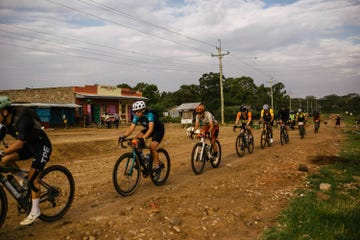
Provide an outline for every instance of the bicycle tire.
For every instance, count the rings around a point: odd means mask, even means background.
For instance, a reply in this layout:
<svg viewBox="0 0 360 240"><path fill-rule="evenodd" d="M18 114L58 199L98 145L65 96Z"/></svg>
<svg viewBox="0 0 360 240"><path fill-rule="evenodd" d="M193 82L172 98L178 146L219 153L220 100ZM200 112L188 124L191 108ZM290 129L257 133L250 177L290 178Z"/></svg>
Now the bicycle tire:
<svg viewBox="0 0 360 240"><path fill-rule="evenodd" d="M140 181L140 162L137 156L134 162L134 166L131 167L130 164L132 162L133 154L131 153L126 153L121 155L115 163L113 170L113 176L112 174L114 188L119 194L123 196L127 196L131 195L135 192L139 185ZM129 171L133 171L130 173L129 175Z"/></svg>
<svg viewBox="0 0 360 240"><path fill-rule="evenodd" d="M267 138L267 134L266 130L263 130L261 134L260 143L261 148L264 149L266 146L267 140L268 142Z"/></svg>
<svg viewBox="0 0 360 240"><path fill-rule="evenodd" d="M8 202L6 194L2 186L0 186L0 228L4 223L7 215L8 207Z"/></svg>
<svg viewBox="0 0 360 240"><path fill-rule="evenodd" d="M171 164L170 161L170 157L168 153L165 149L161 148L157 149L157 150L159 157L160 164L164 165L161 171L160 176L156 181L154 178L155 171L152 171L150 176L152 181L155 185L160 186L164 184L167 180L169 176L170 172L170 168Z"/></svg>
<svg viewBox="0 0 360 240"><path fill-rule="evenodd" d="M250 133L249 136L248 141L248 145L247 150L248 148L248 153L251 153L249 154L253 153L254 149L254 138L252 133Z"/></svg>
<svg viewBox="0 0 360 240"><path fill-rule="evenodd" d="M196 143L192 151L191 160L191 164L193 172L198 175L202 173L204 169L205 163L205 149L203 154L201 157L202 147L202 143L198 142L199 143Z"/></svg>
<svg viewBox="0 0 360 240"><path fill-rule="evenodd" d="M301 126L299 126L299 132L301 139L303 139L305 134L305 129L303 125Z"/></svg>
<svg viewBox="0 0 360 240"><path fill-rule="evenodd" d="M71 172L65 167L60 165L52 165L44 170L41 175L39 180L41 187L40 205L41 213L42 214L38 217L42 220L48 222L56 221L65 215L71 206L74 198L75 190L75 182Z"/></svg>
<svg viewBox="0 0 360 240"><path fill-rule="evenodd" d="M216 146L217 144L218 154L216 158L212 158L210 161L212 167L214 168L218 168L219 164L220 166L221 156L222 154L220 142L217 139L215 142ZM212 146L210 151L212 156L213 154L213 147Z"/></svg>
<svg viewBox="0 0 360 240"><path fill-rule="evenodd" d="M281 145L284 145L286 142L286 135L284 130L282 127L280 134L280 139Z"/></svg>
<svg viewBox="0 0 360 240"><path fill-rule="evenodd" d="M245 145L243 141L243 137L240 135L238 135L236 139L235 146L236 152L239 157L243 157L245 152Z"/></svg>

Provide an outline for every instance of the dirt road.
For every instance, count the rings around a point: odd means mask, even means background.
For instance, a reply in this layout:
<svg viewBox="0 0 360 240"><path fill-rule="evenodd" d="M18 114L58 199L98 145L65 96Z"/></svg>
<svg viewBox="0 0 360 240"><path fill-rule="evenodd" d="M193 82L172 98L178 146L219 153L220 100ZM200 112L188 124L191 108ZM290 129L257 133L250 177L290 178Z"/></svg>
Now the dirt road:
<svg viewBox="0 0 360 240"><path fill-rule="evenodd" d="M328 157L337 155L342 137L341 131L334 128L335 123L331 121L326 125L322 124L318 135L314 135L312 125L308 127L305 139L301 140L297 131L290 131L290 143L285 146L280 146L278 129L274 128L275 141L272 147L261 150L259 142L260 130L254 130L255 146L253 155L246 153L241 159L236 154L234 145L236 134L232 130L232 126L220 127L220 140L223 154L219 168L213 169L208 162L202 175L196 175L191 171L190 156L195 140L186 139L185 130L178 125L166 125L166 135L161 146L168 150L172 163L170 176L166 185L159 187L153 185L150 179L143 179L136 193L128 197L123 197L116 193L112 183L112 171L114 163L119 156L126 151L116 146L116 139L120 132L124 132L125 126L118 129L89 129L47 130L55 148L50 164L63 164L73 173L76 183L76 196L70 211L61 219L55 222L49 223L38 220L31 226L23 227L18 224L26 216L18 213L15 202L8 196L10 202L8 215L4 225L0 230L0 239L8 240L27 239L62 239L66 240L131 239L256 239L267 228L276 224L276 218L298 188L306 188L306 176L310 173L298 171L299 164L307 165L311 174L318 166L311 163L311 160L318 156Z"/></svg>

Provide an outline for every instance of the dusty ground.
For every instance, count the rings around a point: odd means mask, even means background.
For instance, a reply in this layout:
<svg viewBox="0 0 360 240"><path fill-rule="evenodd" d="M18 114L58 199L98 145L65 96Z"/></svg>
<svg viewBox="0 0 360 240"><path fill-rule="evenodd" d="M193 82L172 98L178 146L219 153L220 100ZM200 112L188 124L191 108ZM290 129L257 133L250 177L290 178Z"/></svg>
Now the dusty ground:
<svg viewBox="0 0 360 240"><path fill-rule="evenodd" d="M0 239L8 240L27 239L79 239L83 240L118 239L255 239L261 235L265 229L276 224L276 218L298 188L306 188L306 176L310 173L298 171L299 164L307 165L311 174L318 166L311 163L311 159L320 156L328 157L337 155L341 138L341 131L334 128L335 124L332 120L326 125L322 124L318 135L313 134L313 125L307 127L307 134L302 141L299 137L297 131L290 131L290 144L281 147L279 140L279 130L274 130L275 141L272 147L261 150L259 142L260 130L254 131L255 141L255 149L253 154L246 153L241 159L236 154L234 144L236 136L231 126L220 127L220 139L223 155L219 168L213 169L208 162L202 175L196 175L191 171L190 156L195 140L187 139L183 128L177 125L166 125L166 135L161 146L168 150L172 161L171 172L167 184L160 187L154 186L149 178L143 179L135 195L127 197L119 196L112 185L112 171L114 163L119 156L127 150L117 148L116 139L120 132L124 132L125 126L118 129L57 129L48 132L54 146L53 158L49 164L62 164L71 170L76 182L76 196L70 211L60 220L50 223L37 220L32 226L22 227L18 223L26 216L17 212L15 203L8 194L10 203L8 215L4 225L0 230Z"/></svg>

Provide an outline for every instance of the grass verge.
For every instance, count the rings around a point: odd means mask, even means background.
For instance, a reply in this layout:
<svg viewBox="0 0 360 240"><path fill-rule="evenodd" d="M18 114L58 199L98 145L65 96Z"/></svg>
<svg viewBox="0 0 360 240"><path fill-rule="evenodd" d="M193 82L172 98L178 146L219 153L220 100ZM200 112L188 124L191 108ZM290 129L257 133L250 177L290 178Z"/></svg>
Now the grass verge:
<svg viewBox="0 0 360 240"><path fill-rule="evenodd" d="M267 229L260 239L267 240L297 239L332 240L330 239L345 240L360 239L360 134L355 132L346 133L346 140L342 143L340 156L327 159L327 165L321 167L319 171L309 176L309 181L310 185L309 189L299 190L298 197L292 200L284 211L280 215L278 221L278 226Z"/></svg>

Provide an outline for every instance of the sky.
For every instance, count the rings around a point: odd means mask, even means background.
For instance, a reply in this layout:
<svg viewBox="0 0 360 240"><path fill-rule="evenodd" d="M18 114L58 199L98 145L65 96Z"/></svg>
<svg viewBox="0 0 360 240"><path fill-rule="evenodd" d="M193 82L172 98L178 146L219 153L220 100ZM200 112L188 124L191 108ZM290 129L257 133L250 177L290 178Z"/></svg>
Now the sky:
<svg viewBox="0 0 360 240"><path fill-rule="evenodd" d="M341 96L351 93L360 94L360 0L159 0L0 0L0 90L15 89L91 85L95 84L114 85L125 83L133 87L140 82L155 84L161 92L175 92L183 85L198 84L203 74L220 72L220 54L222 63L222 71L225 78L252 77L257 86L263 85L269 87L279 82L283 83L288 94L292 97L300 97L313 96L319 98L333 94Z"/></svg>

